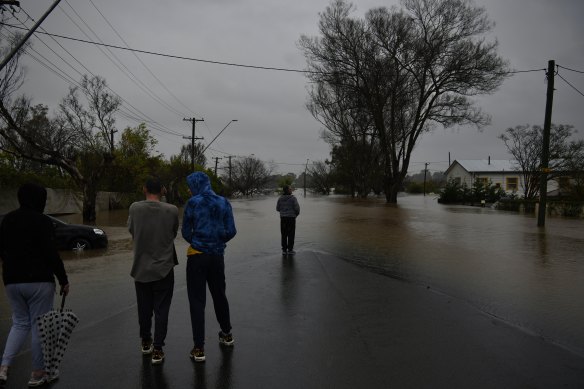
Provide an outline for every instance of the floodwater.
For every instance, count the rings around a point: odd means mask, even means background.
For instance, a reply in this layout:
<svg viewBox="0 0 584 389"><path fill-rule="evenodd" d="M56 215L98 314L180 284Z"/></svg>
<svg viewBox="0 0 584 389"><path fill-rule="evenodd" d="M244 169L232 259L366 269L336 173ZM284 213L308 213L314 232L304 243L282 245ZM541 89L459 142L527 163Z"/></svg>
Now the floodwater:
<svg viewBox="0 0 584 389"><path fill-rule="evenodd" d="M547 218L545 228L538 229L535 217L485 208L462 206L440 205L433 196L406 196L398 198L398 206L386 205L383 199L354 200L342 197L304 197L297 191L301 212L297 220L296 251L300 260L302 251L309 250L329 252L373 271L408 282L420 284L466 302L486 313L584 356L584 219ZM280 253L279 219L275 209L276 197L262 197L253 199L232 201L239 235L228 245L227 259L232 262L243 261L247 258ZM131 258L131 242L125 226L128 211L99 213L97 224L106 230L110 239L109 249L77 254L66 253L67 266L75 272L91 272L97 261L107 261L110 256ZM80 222L79 216L70 216L69 221ZM127 281L127 265L121 278ZM73 266L81 254L84 260Z"/></svg>

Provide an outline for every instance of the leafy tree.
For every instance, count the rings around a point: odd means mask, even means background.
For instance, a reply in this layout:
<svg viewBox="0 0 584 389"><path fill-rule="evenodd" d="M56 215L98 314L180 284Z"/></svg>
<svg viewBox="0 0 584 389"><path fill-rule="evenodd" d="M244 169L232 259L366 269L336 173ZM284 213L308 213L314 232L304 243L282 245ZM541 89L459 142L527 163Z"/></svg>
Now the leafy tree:
<svg viewBox="0 0 584 389"><path fill-rule="evenodd" d="M120 139L114 152L114 160L108 171L108 173L104 178L104 188L113 191L131 193L140 193L146 178L153 175L158 176L165 163L161 155L155 154L155 148L157 144L157 140L152 137L144 122L135 128L127 127L122 133Z"/></svg>
<svg viewBox="0 0 584 389"><path fill-rule="evenodd" d="M504 142L509 152L517 162L522 172L524 183L524 199L534 199L539 193L541 170L541 159L543 144L543 128L540 126L527 124L508 129L498 137ZM569 172L578 172L579 161L584 160L584 141L569 141L574 132L572 125L558 125L552 124L550 130L549 167L551 171L547 178L553 179Z"/></svg>
<svg viewBox="0 0 584 389"><path fill-rule="evenodd" d="M318 37L302 36L299 43L308 62L308 76L313 85L309 95L313 114L318 115L328 131L336 131L337 123L366 131L371 146L378 144L380 157L378 167L383 177L383 187L387 202L395 203L408 169L411 154L421 134L431 130L433 125L449 126L471 124L479 127L488 123L490 118L474 105L472 96L493 92L508 74L506 63L497 54L497 42L486 42L485 36L493 28L484 9L475 6L468 0L402 0L403 9L381 7L370 10L363 19L352 18L353 5L342 0L333 0L320 16ZM347 135L347 128L343 128L338 144L347 147L356 143ZM335 117L333 125L328 117Z"/></svg>

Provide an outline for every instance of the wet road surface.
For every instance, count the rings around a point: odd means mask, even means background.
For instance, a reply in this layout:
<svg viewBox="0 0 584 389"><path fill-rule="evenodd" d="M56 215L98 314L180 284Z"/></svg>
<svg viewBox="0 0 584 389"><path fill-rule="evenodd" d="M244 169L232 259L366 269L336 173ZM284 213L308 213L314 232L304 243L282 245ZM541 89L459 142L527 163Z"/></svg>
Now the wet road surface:
<svg viewBox="0 0 584 389"><path fill-rule="evenodd" d="M434 250L440 245L440 235L452 234L433 225L446 216L440 214L416 222L422 212L409 210L407 203L401 208L380 207L376 204L349 205L349 214L342 214L333 202L300 199L303 212L298 222L297 256L284 259L278 253L279 231L271 200L235 201L234 206L239 233L226 252L227 291L231 306L236 344L233 349L222 349L216 341L217 327L210 298L207 310L207 363L195 364L187 357L192 345L184 272L186 259L182 257L176 269L175 295L171 310L164 366L152 366L140 355L134 291L129 272L132 259L128 235L120 224L107 230L113 243L106 252L86 252L66 260L73 290L67 304L81 318L62 366L62 378L51 386L55 388L314 388L384 388L455 387L459 388L540 387L584 387L584 359L579 355L493 316L477 305L473 296L486 295L494 306L498 306L497 300L479 286L469 298L465 293L468 280L461 280L451 288L457 293L444 293L443 280L457 277L458 271L441 269L434 274L425 262L446 260L448 256ZM24 352L11 372L8 387L24 388L29 372L29 352ZM385 240L393 243L389 247L369 228L353 228L370 224L383 225L388 232L406 231L400 240L388 233ZM483 245L474 252L469 232L457 247L474 258L484 259ZM502 230L528 234L529 225L514 221L526 218L514 214ZM5 300L0 301L3 310L0 331L0 339L5 340L9 323ZM341 256L365 266L382 261L384 254L386 263L375 267L375 273L341 260ZM412 229L425 236L430 246L413 243ZM366 255L358 256L366 245L361 240L377 243ZM426 253L430 259L407 257L407 247L415 254ZM455 208L453 219L475 211ZM177 252L184 253L187 245L177 238ZM486 276L503 270L484 270ZM403 280L379 274L385 271ZM457 236L464 238L465 231L458 231ZM395 212L406 213L396 218Z"/></svg>

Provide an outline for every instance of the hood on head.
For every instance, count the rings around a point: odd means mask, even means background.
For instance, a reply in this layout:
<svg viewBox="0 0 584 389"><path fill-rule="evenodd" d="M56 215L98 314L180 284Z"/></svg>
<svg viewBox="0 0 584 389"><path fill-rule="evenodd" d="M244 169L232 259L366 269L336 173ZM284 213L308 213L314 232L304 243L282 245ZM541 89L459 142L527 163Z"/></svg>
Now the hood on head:
<svg viewBox="0 0 584 389"><path fill-rule="evenodd" d="M187 178L187 184L193 196L207 192L211 190L210 181L209 177L205 173L201 172L197 172L190 174Z"/></svg>
<svg viewBox="0 0 584 389"><path fill-rule="evenodd" d="M26 183L21 186L18 191L17 195L19 203L21 208L31 209L40 213L43 213L46 204L47 196L47 192L45 188L39 185L30 183Z"/></svg>

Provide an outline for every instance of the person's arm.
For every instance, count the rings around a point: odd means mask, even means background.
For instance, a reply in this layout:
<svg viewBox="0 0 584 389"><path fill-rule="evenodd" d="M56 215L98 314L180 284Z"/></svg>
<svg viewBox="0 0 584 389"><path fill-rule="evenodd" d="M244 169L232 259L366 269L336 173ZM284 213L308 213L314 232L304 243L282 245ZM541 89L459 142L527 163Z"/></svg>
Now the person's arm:
<svg viewBox="0 0 584 389"><path fill-rule="evenodd" d="M134 234L134 230L132 214L133 214L133 204L132 204L129 209L129 214L127 222L127 226L128 230L132 236L133 238Z"/></svg>
<svg viewBox="0 0 584 389"><path fill-rule="evenodd" d="M190 202L187 202L184 209L183 214L182 226L181 233L182 237L190 244L191 242L193 230L193 220L190 209Z"/></svg>
<svg viewBox="0 0 584 389"><path fill-rule="evenodd" d="M179 223L178 212L178 208L175 207L174 212L174 216L173 233L176 238L178 231Z"/></svg>
<svg viewBox="0 0 584 389"><path fill-rule="evenodd" d="M225 242L226 242L232 239L236 234L237 233L234 221L234 219L231 205L230 204L227 200L225 200L226 206L226 210L223 221L224 223L225 238Z"/></svg>
<svg viewBox="0 0 584 389"><path fill-rule="evenodd" d="M300 209L298 201L296 197L294 197L294 209L296 216L298 216L300 212Z"/></svg>
<svg viewBox="0 0 584 389"><path fill-rule="evenodd" d="M68 278L61 258L56 247L56 242L53 222L46 216L43 217L39 240L40 247L42 251L46 255L50 265L50 268L57 278L61 287L61 293L68 293L69 287Z"/></svg>

